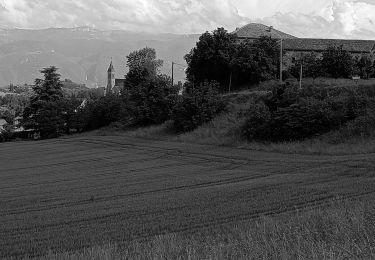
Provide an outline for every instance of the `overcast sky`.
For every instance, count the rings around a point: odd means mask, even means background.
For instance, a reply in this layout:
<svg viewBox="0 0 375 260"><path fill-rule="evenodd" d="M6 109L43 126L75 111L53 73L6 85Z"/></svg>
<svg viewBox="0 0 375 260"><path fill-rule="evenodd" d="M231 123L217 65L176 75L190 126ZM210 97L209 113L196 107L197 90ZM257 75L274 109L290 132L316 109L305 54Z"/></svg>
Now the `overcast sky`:
<svg viewBox="0 0 375 260"><path fill-rule="evenodd" d="M300 37L351 38L375 39L375 0L0 0L0 27L7 28L34 28L90 26L100 29L120 29L138 31L179 33L183 34L194 33L200 33L223 26L230 31L249 22L258 22L273 26L278 29Z"/></svg>

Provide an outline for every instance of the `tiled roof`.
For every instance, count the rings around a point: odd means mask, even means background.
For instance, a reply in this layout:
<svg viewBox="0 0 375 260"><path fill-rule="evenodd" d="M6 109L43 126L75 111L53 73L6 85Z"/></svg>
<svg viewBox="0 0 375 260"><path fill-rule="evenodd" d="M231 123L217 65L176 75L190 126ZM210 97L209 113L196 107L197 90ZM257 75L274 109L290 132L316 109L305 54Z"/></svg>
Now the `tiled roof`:
<svg viewBox="0 0 375 260"><path fill-rule="evenodd" d="M284 50L295 51L312 51L321 52L332 46L338 47L342 45L344 50L354 53L369 53L375 50L375 41L365 40L351 40L329 39L320 39L298 38L293 36L277 30L271 27L261 24L251 23L247 25L240 28L233 32L237 37L242 38L248 38L252 39L259 38L262 36L268 36L277 39L283 39Z"/></svg>
<svg viewBox="0 0 375 260"><path fill-rule="evenodd" d="M328 39L316 39L298 38L293 39L285 39L283 45L285 50L298 51L315 51L319 52L323 51L332 46L337 47L342 45L344 50L355 53L370 53L374 49L375 45L375 41L365 40L350 40Z"/></svg>
<svg viewBox="0 0 375 260"><path fill-rule="evenodd" d="M249 24L237 29L233 33L237 35L237 37L242 38L258 38L262 36L267 36L278 39L290 39L297 38L293 36L277 30L272 27L261 24L255 23L251 23Z"/></svg>

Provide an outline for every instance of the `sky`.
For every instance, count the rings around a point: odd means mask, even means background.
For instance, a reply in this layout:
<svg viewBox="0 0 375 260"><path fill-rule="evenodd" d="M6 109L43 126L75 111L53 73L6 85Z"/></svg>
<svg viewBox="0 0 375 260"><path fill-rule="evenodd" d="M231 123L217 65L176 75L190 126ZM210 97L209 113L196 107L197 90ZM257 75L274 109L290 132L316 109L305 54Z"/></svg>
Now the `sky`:
<svg viewBox="0 0 375 260"><path fill-rule="evenodd" d="M375 0L0 0L0 28L20 28L37 29L55 27L69 27L88 26L102 30L120 29L125 30L161 33L177 33L182 34L201 33L223 27L230 31L251 22L262 23L299 37L375 39Z"/></svg>

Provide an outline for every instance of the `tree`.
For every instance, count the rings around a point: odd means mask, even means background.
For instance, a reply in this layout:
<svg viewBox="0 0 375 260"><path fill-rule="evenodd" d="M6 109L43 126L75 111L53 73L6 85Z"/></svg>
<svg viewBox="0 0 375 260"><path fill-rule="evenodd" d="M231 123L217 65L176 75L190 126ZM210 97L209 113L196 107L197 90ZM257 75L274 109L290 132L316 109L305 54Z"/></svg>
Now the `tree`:
<svg viewBox="0 0 375 260"><path fill-rule="evenodd" d="M269 37L262 37L253 41L238 41L234 35L229 33L223 28L219 28L211 33L207 32L202 34L195 48L192 49L190 53L185 56L188 65L187 72L187 79L197 85L207 80L213 80L218 82L222 91L227 90L229 85L229 90L247 83L258 83L265 80L275 78L278 73L280 56L280 47L278 41Z"/></svg>
<svg viewBox="0 0 375 260"><path fill-rule="evenodd" d="M135 86L126 90L123 94L123 100L121 120L128 126L137 126L141 125L144 126L154 124L159 124L164 122L170 118L171 111L175 103L178 91L178 88L170 86L171 78L165 75L157 75L153 77L149 77Z"/></svg>
<svg viewBox="0 0 375 260"><path fill-rule="evenodd" d="M313 78L313 81L320 76L324 75L323 74L322 64L322 60L320 59L316 53L312 52L308 54L303 56L302 60L303 61L300 60L290 67L289 71L294 77L298 78L300 77L301 67L301 62L302 62L303 70L303 77L309 77Z"/></svg>
<svg viewBox="0 0 375 260"><path fill-rule="evenodd" d="M353 59L350 53L349 52L344 50L343 47L344 46L336 47L331 46L333 47L328 47L323 53L322 66L327 73L336 79L340 77L347 78L351 76L353 71Z"/></svg>
<svg viewBox="0 0 375 260"><path fill-rule="evenodd" d="M261 81L267 80L275 78L278 73L279 63L279 50L280 46L276 40L269 37L262 37L253 41L244 41L237 44L235 53L230 62L230 67L234 74L234 78L233 80L236 85L240 85L246 83L258 83Z"/></svg>
<svg viewBox="0 0 375 260"><path fill-rule="evenodd" d="M322 61L318 56L316 53L312 52L311 53L305 56L303 60L303 72L305 75L305 77L309 77L313 78L313 81L320 76L322 76Z"/></svg>
<svg viewBox="0 0 375 260"><path fill-rule="evenodd" d="M161 65L162 67L163 61L156 58L156 53L155 49L146 47L140 50L131 52L127 57L127 64L129 71L126 76L126 81L124 86L129 87L135 86L147 78L156 76L159 72Z"/></svg>
<svg viewBox="0 0 375 260"><path fill-rule="evenodd" d="M207 80L215 80L220 83L221 89L226 90L229 84L231 72L230 63L235 52L236 43L236 39L234 35L230 34L223 28L219 28L211 33L207 32L201 35L195 47L191 50L189 54L185 55L185 59L188 65L186 72L188 81L198 84Z"/></svg>
<svg viewBox="0 0 375 260"><path fill-rule="evenodd" d="M373 63L371 57L368 55L363 55L356 63L356 67L360 77L366 79L367 79L373 75L374 71Z"/></svg>
<svg viewBox="0 0 375 260"><path fill-rule="evenodd" d="M159 73L159 69L163 62L157 59L155 50L150 48L146 48L133 52L127 56L127 63L129 70L125 79L125 87L122 92L121 99L122 97L121 119L125 125L130 126L157 124L164 122L169 118L171 109L174 104L175 97L177 94L177 89L171 85L171 79L166 75L162 75Z"/></svg>
<svg viewBox="0 0 375 260"><path fill-rule="evenodd" d="M34 88L33 86L34 95L31 99L29 105L25 108L23 126L27 129L35 129L40 131L42 137L54 137L59 135L64 132L64 127L65 123L63 117L63 110L60 105L63 99L62 84L60 80L60 76L57 72L57 68L53 66L48 68L45 68L40 72L44 75L44 79L36 79Z"/></svg>
<svg viewBox="0 0 375 260"><path fill-rule="evenodd" d="M223 110L225 106L221 96L219 94L218 90L219 84L213 81L209 82L206 81L198 86L191 83L185 83L185 90L182 96L180 97L173 110L172 117L174 123L174 127L177 132L182 132L191 131L202 124L210 121L219 113Z"/></svg>

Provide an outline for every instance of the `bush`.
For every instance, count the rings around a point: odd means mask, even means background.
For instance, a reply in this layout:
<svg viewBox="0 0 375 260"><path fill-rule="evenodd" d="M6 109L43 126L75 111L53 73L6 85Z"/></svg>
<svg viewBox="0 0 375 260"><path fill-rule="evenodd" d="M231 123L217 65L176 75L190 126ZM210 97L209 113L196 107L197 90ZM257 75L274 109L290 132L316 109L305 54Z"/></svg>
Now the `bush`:
<svg viewBox="0 0 375 260"><path fill-rule="evenodd" d="M144 80L137 85L133 87L126 89L123 94L123 99L121 111L121 121L128 126L145 126L155 124L160 124L170 119L173 108L176 102L178 89L174 87L170 87L170 78L164 75L160 75L148 78Z"/></svg>
<svg viewBox="0 0 375 260"><path fill-rule="evenodd" d="M260 103L251 104L247 112L247 119L244 124L242 130L242 134L249 140L260 140L265 136L269 135L268 131L271 118L271 114L268 107L262 102L258 102Z"/></svg>
<svg viewBox="0 0 375 260"><path fill-rule="evenodd" d="M276 141L276 142L283 141L299 140L326 133L344 126L350 121L353 129L357 129L361 126L357 124L364 124L365 129L371 129L371 118L368 112L374 104L373 92L369 90L349 89L342 88L328 89L319 88L299 90L292 86L279 86L273 90L272 95L264 99L264 103L260 103L253 105L249 108L248 117L242 131L244 136L249 140ZM356 134L352 130L351 134ZM362 123L355 123L357 121Z"/></svg>
<svg viewBox="0 0 375 260"><path fill-rule="evenodd" d="M86 107L79 109L75 115L71 119L70 123L71 127L77 129L78 132L84 131L88 131L100 128L108 125L119 120L120 117L121 101L119 97L114 95L108 95L110 96L102 97L97 100L92 100L87 103Z"/></svg>
<svg viewBox="0 0 375 260"><path fill-rule="evenodd" d="M203 124L204 123L208 122L214 118L214 116L223 111L224 107L224 103L221 97L218 92L219 84L213 81L209 82L206 82L197 86L190 84L186 84L184 93L179 99L176 104L173 110L172 117L173 122L174 120L174 127L177 132L183 132L190 131Z"/></svg>
<svg viewBox="0 0 375 260"><path fill-rule="evenodd" d="M333 143L335 144L344 142L354 137L369 137L374 136L375 132L375 111L368 111L367 113L356 118L340 128L336 131L330 133L325 137L329 143Z"/></svg>

